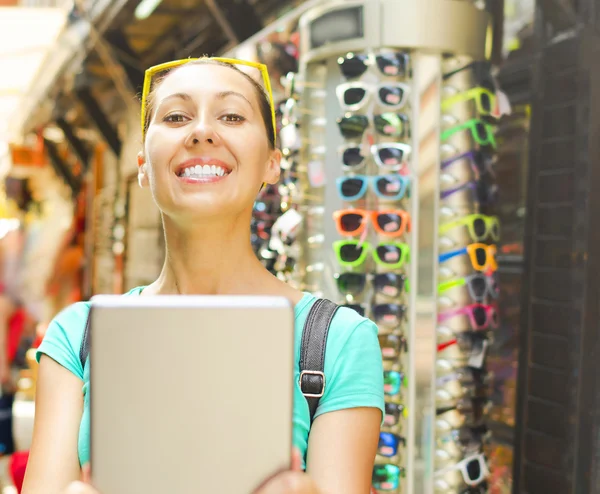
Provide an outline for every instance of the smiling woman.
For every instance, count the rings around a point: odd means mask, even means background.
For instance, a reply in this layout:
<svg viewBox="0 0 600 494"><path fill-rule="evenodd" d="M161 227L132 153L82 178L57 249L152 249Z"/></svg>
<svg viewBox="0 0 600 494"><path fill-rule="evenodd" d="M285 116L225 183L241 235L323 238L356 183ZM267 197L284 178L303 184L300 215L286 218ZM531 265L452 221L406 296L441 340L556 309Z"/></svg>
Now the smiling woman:
<svg viewBox="0 0 600 494"><path fill-rule="evenodd" d="M168 63L163 69L148 69L142 105L143 148L138 156L140 186L149 188L162 216L165 235L166 256L160 277L149 286L133 288L126 296L145 296L159 294L244 294L285 296L295 304L295 348L293 438L297 454L293 471L277 475L256 492L262 494L273 492L299 493L362 494L368 493L383 411L383 371L376 324L345 307L337 310L329 328L324 369L327 384L313 419L299 385L299 360L303 325L317 297L296 290L272 276L256 258L250 242L250 223L255 196L262 183L277 183L281 153L275 146L274 112L266 68L261 68L265 89L236 65L217 58ZM89 362L81 363L79 353L89 309L88 303L78 303L65 310L52 321L37 354L40 362L34 435L24 490L25 494L62 493L69 483L73 492L95 492L93 488L71 483L80 477L80 468L89 462ZM240 61L242 66L256 65Z"/></svg>

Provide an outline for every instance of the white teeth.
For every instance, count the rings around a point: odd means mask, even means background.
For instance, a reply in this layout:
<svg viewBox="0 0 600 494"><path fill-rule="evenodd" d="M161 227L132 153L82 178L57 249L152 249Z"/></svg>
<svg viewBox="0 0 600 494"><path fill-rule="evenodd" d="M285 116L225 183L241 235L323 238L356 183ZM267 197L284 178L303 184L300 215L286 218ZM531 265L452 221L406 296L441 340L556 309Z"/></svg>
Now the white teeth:
<svg viewBox="0 0 600 494"><path fill-rule="evenodd" d="M223 176L229 173L225 169L219 166L213 165L196 165L184 169L180 176L191 177L196 177L219 176Z"/></svg>

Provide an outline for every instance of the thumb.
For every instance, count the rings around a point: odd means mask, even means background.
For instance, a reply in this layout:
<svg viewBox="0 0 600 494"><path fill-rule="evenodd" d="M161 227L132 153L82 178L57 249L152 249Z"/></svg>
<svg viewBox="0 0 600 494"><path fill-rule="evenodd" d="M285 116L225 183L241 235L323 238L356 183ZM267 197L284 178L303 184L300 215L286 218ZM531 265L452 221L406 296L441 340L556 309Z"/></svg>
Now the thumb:
<svg viewBox="0 0 600 494"><path fill-rule="evenodd" d="M89 463L87 463L82 466L82 480L84 483L91 484L91 468Z"/></svg>
<svg viewBox="0 0 600 494"><path fill-rule="evenodd" d="M298 472L302 471L302 457L300 451L295 446L292 450L291 463L291 470L294 471L298 471Z"/></svg>

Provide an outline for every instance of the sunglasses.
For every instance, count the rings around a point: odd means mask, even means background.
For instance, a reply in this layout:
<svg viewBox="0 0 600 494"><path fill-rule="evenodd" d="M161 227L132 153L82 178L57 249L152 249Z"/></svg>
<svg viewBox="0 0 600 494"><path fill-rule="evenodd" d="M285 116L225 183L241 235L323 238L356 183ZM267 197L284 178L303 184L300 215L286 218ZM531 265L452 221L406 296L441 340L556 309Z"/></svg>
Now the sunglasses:
<svg viewBox="0 0 600 494"><path fill-rule="evenodd" d="M400 478L405 476L405 469L393 464L376 464L373 469L372 482L373 487L381 491L394 491L399 488Z"/></svg>
<svg viewBox="0 0 600 494"><path fill-rule="evenodd" d="M337 177L336 182L338 193L342 200L350 202L358 200L364 197L369 186L380 199L392 201L396 201L402 199L409 189L410 179L401 175L391 174L375 176L357 175L349 177Z"/></svg>
<svg viewBox="0 0 600 494"><path fill-rule="evenodd" d="M340 265L346 267L353 268L361 266L366 260L368 253L371 252L374 260L378 264L389 269L397 269L402 267L409 259L410 248L407 244L396 242L384 242L377 244L375 248L368 242L361 242L358 240L341 240L333 243L333 247Z"/></svg>
<svg viewBox="0 0 600 494"><path fill-rule="evenodd" d="M466 191L471 191L476 202L482 205L487 205L492 204L496 201L498 192L498 186L495 184L489 184L480 180L473 180L454 187L446 189L440 192L440 198L442 201L450 199L454 195Z"/></svg>
<svg viewBox="0 0 600 494"><path fill-rule="evenodd" d="M443 235L456 228L466 226L470 236L474 242L480 242L486 240L489 236L493 241L498 241L500 237L500 226L498 218L494 216L488 216L481 214L471 214L455 220L444 223L439 228L439 234Z"/></svg>
<svg viewBox="0 0 600 494"><path fill-rule="evenodd" d="M343 83L336 87L336 94L341 107L346 111L357 111L366 104L373 95L375 96L378 104L390 109L401 109L407 102L410 89L408 85L401 83L384 83L375 85L360 81L354 82Z"/></svg>
<svg viewBox="0 0 600 494"><path fill-rule="evenodd" d="M370 147L370 150L375 162L379 167L394 171L398 171L405 167L411 152L411 146L403 143L384 143L380 144L375 144ZM352 145L341 148L342 168L347 171L352 171L364 165L366 160L365 156L361 152L361 147Z"/></svg>
<svg viewBox="0 0 600 494"><path fill-rule="evenodd" d="M481 330L489 328L496 329L499 324L498 315L495 306L479 304L472 304L468 306L456 309L445 311L438 314L438 322L441 323L458 316L468 316L472 329L477 330Z"/></svg>
<svg viewBox="0 0 600 494"><path fill-rule="evenodd" d="M385 137L406 138L410 137L410 128L409 119L406 114L391 112L379 113L373 115L373 127L378 134ZM359 114L348 113L336 119L341 135L346 139L361 139L366 129L369 127L370 121L368 116Z"/></svg>
<svg viewBox="0 0 600 494"><path fill-rule="evenodd" d="M384 334L386 335L379 334L378 338L383 360L395 360L399 358L403 352L407 352L408 350L407 340L402 336L394 334Z"/></svg>
<svg viewBox="0 0 600 494"><path fill-rule="evenodd" d="M491 146L495 149L497 146L494 136L493 126L479 119L472 119L459 125L446 130L441 135L441 141L444 142L448 140L457 133L468 129L471 132L472 136L476 143L482 146Z"/></svg>
<svg viewBox="0 0 600 494"><path fill-rule="evenodd" d="M369 218L375 230L379 235L392 238L402 236L405 232L410 232L411 228L411 216L405 211L401 210L369 211L358 209L346 209L333 212L333 217L336 223L336 227L340 235L360 236L365 230Z"/></svg>
<svg viewBox="0 0 600 494"><path fill-rule="evenodd" d="M437 353L440 353L456 345L461 352L470 352L473 350L481 347L483 343L487 338L485 334L477 333L466 333L453 334L451 339L445 341L437 344ZM443 328L449 332L454 333L454 331ZM438 335L441 333L438 329Z"/></svg>
<svg viewBox="0 0 600 494"><path fill-rule="evenodd" d="M480 243L474 243L465 247L443 253L439 255L439 262L440 264L459 256L468 254L473 268L478 271L497 271L497 264L495 258L497 250L496 245L487 245Z"/></svg>
<svg viewBox="0 0 600 494"><path fill-rule="evenodd" d="M359 273L347 272L335 276L338 290L345 295L347 294L356 296L362 293L365 289L367 278L371 279L375 293L385 295L391 297L398 297L402 292L405 286L406 276L402 274L388 273L380 273L373 275L368 275L364 273Z"/></svg>
<svg viewBox="0 0 600 494"><path fill-rule="evenodd" d="M464 102L473 101L475 102L477 110L480 116L491 116L494 112L496 108L496 95L488 89L481 87L476 87L444 99L441 105L442 111L446 112L456 105Z"/></svg>
<svg viewBox="0 0 600 494"><path fill-rule="evenodd" d="M395 77L399 76L404 77L410 75L410 57L408 53L398 52L393 53L367 54L359 54L349 53L343 57L339 57L337 61L341 72L343 76L349 79L354 79L360 77L368 70L369 66L376 66L379 71L382 75Z"/></svg>
<svg viewBox="0 0 600 494"><path fill-rule="evenodd" d="M435 472L434 473L434 477L442 477L453 471L460 471L465 483L470 486L475 486L483 481L490 473L483 453L479 453L465 458L457 464L449 466Z"/></svg>
<svg viewBox="0 0 600 494"><path fill-rule="evenodd" d="M476 61L452 71L444 73L442 77L444 81L447 81L455 75L468 70L472 71L476 86L484 87L490 91L495 91L495 84L491 69L491 63L486 61Z"/></svg>
<svg viewBox="0 0 600 494"><path fill-rule="evenodd" d="M398 454L400 445L406 448L406 440L404 437L388 432L380 432L377 453L382 456L390 458L395 456Z"/></svg>
<svg viewBox="0 0 600 494"><path fill-rule="evenodd" d="M151 87L156 75L197 60L203 60L220 62L235 66L239 65L258 69L261 75L265 90L268 96L270 105L272 122L274 134L274 139L276 139L276 131L277 127L274 102L270 80L266 64L228 58L210 57L205 58L191 58L173 61L154 66L145 71L145 75L142 92L141 103L141 118L142 138L144 135L147 116L147 102Z"/></svg>
<svg viewBox="0 0 600 494"><path fill-rule="evenodd" d="M385 304L377 304L372 307L372 316L376 324L390 328L396 328L405 319L407 308L407 306L402 304L387 303Z"/></svg>
<svg viewBox="0 0 600 494"><path fill-rule="evenodd" d="M454 288L466 286L470 296L475 302L482 303L488 296L495 299L499 297L499 285L497 276L493 275L486 275L479 273L443 282L438 285L438 293L442 294Z"/></svg>
<svg viewBox="0 0 600 494"><path fill-rule="evenodd" d="M408 415L408 411L404 405L396 403L390 402L385 402L384 407L385 412L384 421L384 425L391 427L396 426L399 422L401 417L406 418Z"/></svg>
<svg viewBox="0 0 600 494"><path fill-rule="evenodd" d="M406 386L406 381L404 373L399 372L395 371L384 371L384 393L391 396L395 395L399 393L402 386Z"/></svg>
<svg viewBox="0 0 600 494"><path fill-rule="evenodd" d="M467 159L477 179L486 174L494 176L493 165L495 158L494 156L481 150L471 150L445 160L441 163L441 171L445 170L454 164L462 162L462 161Z"/></svg>

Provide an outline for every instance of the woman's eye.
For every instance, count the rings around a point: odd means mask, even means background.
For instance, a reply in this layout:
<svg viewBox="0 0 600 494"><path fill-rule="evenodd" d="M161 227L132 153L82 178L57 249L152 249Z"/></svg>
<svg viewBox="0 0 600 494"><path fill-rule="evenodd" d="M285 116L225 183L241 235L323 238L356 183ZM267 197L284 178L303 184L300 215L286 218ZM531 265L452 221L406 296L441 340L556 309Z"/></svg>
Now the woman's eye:
<svg viewBox="0 0 600 494"><path fill-rule="evenodd" d="M242 122L246 119L242 116L237 114L231 113L232 114L227 114L222 117L225 121L230 122Z"/></svg>
<svg viewBox="0 0 600 494"><path fill-rule="evenodd" d="M184 121L184 117L185 118L183 114L179 114L176 113L168 115L164 118L164 121L174 123L181 123Z"/></svg>

